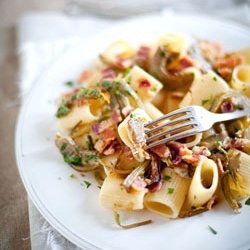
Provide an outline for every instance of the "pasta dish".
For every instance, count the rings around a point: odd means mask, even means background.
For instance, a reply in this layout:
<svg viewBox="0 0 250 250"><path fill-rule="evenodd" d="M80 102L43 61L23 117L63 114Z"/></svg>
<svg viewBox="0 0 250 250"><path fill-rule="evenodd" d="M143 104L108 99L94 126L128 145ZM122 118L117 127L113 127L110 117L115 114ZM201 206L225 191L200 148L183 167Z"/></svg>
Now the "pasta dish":
<svg viewBox="0 0 250 250"><path fill-rule="evenodd" d="M105 49L91 68L83 71L76 81L66 83L72 90L60 96L56 115L61 132L57 133L55 142L66 163L79 172L92 171L100 186L100 202L103 206L114 210L118 219L118 210L147 210L169 218L180 218L195 215L210 210L225 199L234 213L239 213L242 205L241 201L250 196L250 122L248 117L217 123L208 131L146 150L146 135L144 125L148 122L156 119L169 112L182 107L193 105L200 105L212 112L223 113L250 108L250 47L237 51L226 53L220 43L198 39L191 40L186 36L177 32L160 35L153 44L145 44L135 47L125 41L117 41ZM250 203L249 198L245 204Z"/></svg>

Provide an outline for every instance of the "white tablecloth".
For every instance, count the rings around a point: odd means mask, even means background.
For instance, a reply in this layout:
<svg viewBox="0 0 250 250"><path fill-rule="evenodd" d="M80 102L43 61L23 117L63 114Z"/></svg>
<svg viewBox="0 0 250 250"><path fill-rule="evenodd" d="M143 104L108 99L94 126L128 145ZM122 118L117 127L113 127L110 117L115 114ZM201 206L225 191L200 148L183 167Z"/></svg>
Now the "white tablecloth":
<svg viewBox="0 0 250 250"><path fill-rule="evenodd" d="M40 12L26 14L20 20L18 26L18 47L20 62L20 76L19 80L20 88L20 94L21 98L26 97L32 85L35 81L37 76L59 55L64 51L90 37L97 32L106 29L115 22L119 22L118 19L103 19L95 17L69 17L62 13ZM79 249L54 230L36 209L31 201L29 201L30 233L32 248L36 250L52 249L54 250ZM250 27L250 12L249 7L245 4L240 6L232 8L227 8L225 12L224 10L212 13L233 20L238 21ZM175 14L167 8L158 14L165 15Z"/></svg>

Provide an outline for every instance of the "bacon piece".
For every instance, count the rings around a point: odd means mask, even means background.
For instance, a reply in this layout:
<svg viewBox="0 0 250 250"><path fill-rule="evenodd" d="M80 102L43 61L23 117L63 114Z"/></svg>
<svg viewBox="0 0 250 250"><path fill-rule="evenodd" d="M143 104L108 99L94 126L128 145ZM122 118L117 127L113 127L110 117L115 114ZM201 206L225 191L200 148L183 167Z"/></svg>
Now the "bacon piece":
<svg viewBox="0 0 250 250"><path fill-rule="evenodd" d="M224 57L219 59L214 62L213 66L218 73L227 81L229 81L230 80L233 69L238 65L242 64L244 61L243 57L237 54L231 53L233 54L228 54Z"/></svg>
<svg viewBox="0 0 250 250"><path fill-rule="evenodd" d="M168 144L168 145L170 149L172 160L173 165L178 165L183 161L190 164L195 164L199 161L200 157L199 155L194 154L192 150L189 149L183 144L175 142L172 142Z"/></svg>
<svg viewBox="0 0 250 250"><path fill-rule="evenodd" d="M146 46L143 46L139 47L136 57L136 59L135 60L138 65L143 68L147 70L149 68L150 54L150 48Z"/></svg>
<svg viewBox="0 0 250 250"><path fill-rule="evenodd" d="M198 162L200 160L200 156L198 155L193 154L191 155L184 155L182 156L182 160L190 164L194 164Z"/></svg>
<svg viewBox="0 0 250 250"><path fill-rule="evenodd" d="M184 57L179 60L179 64L181 65L183 69L190 67L191 67L193 66L193 62L188 58L186 57Z"/></svg>
<svg viewBox="0 0 250 250"><path fill-rule="evenodd" d="M229 145L233 148L235 148L239 150L243 150L246 145L247 141L246 139L240 138L235 138L233 139L232 139L230 144L232 145Z"/></svg>
<svg viewBox="0 0 250 250"><path fill-rule="evenodd" d="M117 124L122 120L120 112L121 111L117 108L115 108L115 109L112 113L110 118L106 120L99 123L95 123L91 125L91 129L94 134L99 134L104 131L104 130Z"/></svg>
<svg viewBox="0 0 250 250"><path fill-rule="evenodd" d="M176 99L182 99L183 98L185 94L183 92L177 91L172 91L171 93L171 97L175 98Z"/></svg>
<svg viewBox="0 0 250 250"><path fill-rule="evenodd" d="M102 70L102 79L110 79L110 78L112 79L116 77L115 71L110 67L108 67Z"/></svg>
<svg viewBox="0 0 250 250"><path fill-rule="evenodd" d="M122 149L122 154L129 160L133 160L134 159L133 154L130 148L126 146L125 145Z"/></svg>
<svg viewBox="0 0 250 250"><path fill-rule="evenodd" d="M151 84L148 80L144 79L142 80L140 80L139 85L140 88L147 88L151 87Z"/></svg>
<svg viewBox="0 0 250 250"><path fill-rule="evenodd" d="M145 180L139 176L133 181L133 184L132 182L131 186L134 190L139 191L143 189L147 186L147 184Z"/></svg>
<svg viewBox="0 0 250 250"><path fill-rule="evenodd" d="M154 154L152 155L151 168L151 172L150 179L152 183L159 182L161 179L161 173L160 175L161 169L161 161L159 157L158 157Z"/></svg>
<svg viewBox="0 0 250 250"><path fill-rule="evenodd" d="M107 146L110 145L110 144L114 139L115 141L116 135L113 129L107 128L109 129L104 130L100 135L99 133L100 137L99 140L95 143L94 147L98 152L102 153Z"/></svg>
<svg viewBox="0 0 250 250"><path fill-rule="evenodd" d="M114 140L104 149L103 154L105 155L109 155L113 154L117 151L121 149L121 146L118 140L116 139Z"/></svg>
<svg viewBox="0 0 250 250"><path fill-rule="evenodd" d="M162 186L162 181L163 183L162 179L161 177L160 181L153 183L146 187L152 192L155 192L160 190Z"/></svg>
<svg viewBox="0 0 250 250"><path fill-rule="evenodd" d="M234 106L232 102L233 101L226 101L222 103L221 106L221 111L222 113L226 113L233 112L234 110Z"/></svg>
<svg viewBox="0 0 250 250"><path fill-rule="evenodd" d="M81 83L87 80L89 79L87 78L90 78L92 74L92 71L90 70L85 70L80 74L79 78L79 82Z"/></svg>
<svg viewBox="0 0 250 250"><path fill-rule="evenodd" d="M156 147L151 148L151 151L155 153L157 155L162 158L169 158L171 156L170 151L168 147L166 145L162 144L163 145L154 146Z"/></svg>
<svg viewBox="0 0 250 250"><path fill-rule="evenodd" d="M224 169L220 158L218 158L216 159L216 163L218 170L218 171L220 175L220 176L224 173Z"/></svg>

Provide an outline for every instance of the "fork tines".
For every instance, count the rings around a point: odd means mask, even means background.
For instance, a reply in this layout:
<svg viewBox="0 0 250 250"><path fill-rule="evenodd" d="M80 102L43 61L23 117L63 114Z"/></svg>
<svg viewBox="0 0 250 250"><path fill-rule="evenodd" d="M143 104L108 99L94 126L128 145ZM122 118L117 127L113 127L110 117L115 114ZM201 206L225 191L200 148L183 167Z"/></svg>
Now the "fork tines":
<svg viewBox="0 0 250 250"><path fill-rule="evenodd" d="M163 116L158 119L153 121L146 124L145 125L146 130L145 131L147 138L147 145L146 149L165 143L195 134L197 132L195 128L198 124L196 120L192 119L193 117L192 110L188 108L183 108L169 113ZM168 127L174 125L174 127L170 128ZM169 120L164 123L167 118ZM186 127L187 130L183 131ZM158 139L162 140L154 141ZM150 145L149 142L153 142Z"/></svg>

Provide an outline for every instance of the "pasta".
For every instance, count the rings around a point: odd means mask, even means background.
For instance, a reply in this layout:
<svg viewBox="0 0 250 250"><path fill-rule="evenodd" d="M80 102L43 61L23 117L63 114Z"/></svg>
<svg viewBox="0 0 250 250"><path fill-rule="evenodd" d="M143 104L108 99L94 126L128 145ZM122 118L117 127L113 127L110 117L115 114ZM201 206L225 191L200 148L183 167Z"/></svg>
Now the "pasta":
<svg viewBox="0 0 250 250"><path fill-rule="evenodd" d="M163 175L167 180L164 181L160 191L156 192L151 192L146 195L145 200L145 207L149 210L156 213L169 218L177 218L179 214L181 208L185 200L187 192L189 187L190 181L189 179L182 178L175 174L174 169L167 168L163 171Z"/></svg>
<svg viewBox="0 0 250 250"><path fill-rule="evenodd" d="M249 97L250 97L250 64L248 65L240 65L238 66L233 70L231 82L232 87L242 92Z"/></svg>
<svg viewBox="0 0 250 250"><path fill-rule="evenodd" d="M110 174L105 180L102 186L100 193L100 201L103 206L113 209L116 208L114 209L134 210L143 209L144 205L143 204L145 192L149 191L145 188L131 192L127 192L125 188L122 186L123 178L120 177L114 174Z"/></svg>
<svg viewBox="0 0 250 250"><path fill-rule="evenodd" d="M218 184L218 169L214 161L213 161L209 159L203 159L205 160L201 160L195 170L195 171L188 193L188 197L187 197L189 205L194 207L198 207L201 206L211 199L215 192L217 188Z"/></svg>
<svg viewBox="0 0 250 250"><path fill-rule="evenodd" d="M201 40L189 44L186 35L170 33L161 35L153 44L136 47L125 41L115 42L102 52L94 65L80 74L78 86L62 96L56 113L59 128L65 131L65 135L57 134L55 142L65 162L79 172L92 171L100 184L100 193L99 197L101 205L114 210L117 216L117 210L147 210L171 219L194 215L212 209L223 196L234 212L240 212L240 201L250 196L250 123L248 115L243 118L216 124L209 130L190 137L147 149L148 133L147 123L160 117L167 112L190 105L200 105L215 113L224 113L242 109L250 109L249 89L250 79L249 62L246 55L249 49L229 53L225 53L219 43ZM168 121L164 120L152 126L161 125ZM128 228L132 225L123 227Z"/></svg>

